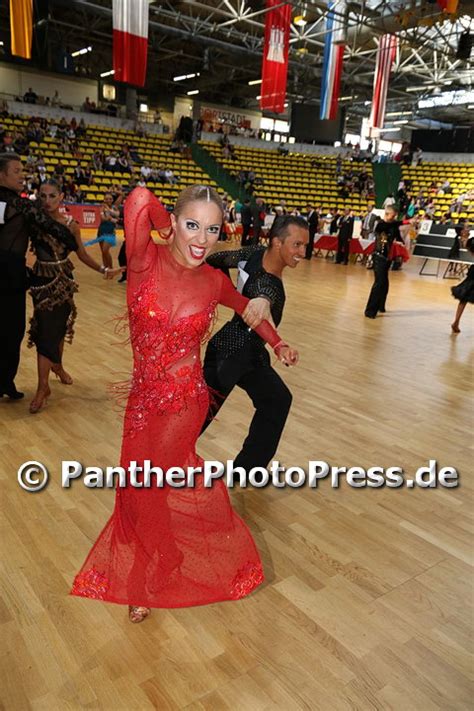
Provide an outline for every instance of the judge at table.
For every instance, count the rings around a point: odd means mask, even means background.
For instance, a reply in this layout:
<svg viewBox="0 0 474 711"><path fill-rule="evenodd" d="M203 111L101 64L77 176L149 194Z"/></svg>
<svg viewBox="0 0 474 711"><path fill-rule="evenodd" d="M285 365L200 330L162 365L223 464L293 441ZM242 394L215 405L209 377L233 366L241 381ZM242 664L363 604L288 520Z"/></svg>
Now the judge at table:
<svg viewBox="0 0 474 711"><path fill-rule="evenodd" d="M354 227L354 216L352 211L349 208L345 209L340 223L338 237L338 246L336 258L336 263L338 264L342 263L346 266L348 264L350 244L353 235Z"/></svg>

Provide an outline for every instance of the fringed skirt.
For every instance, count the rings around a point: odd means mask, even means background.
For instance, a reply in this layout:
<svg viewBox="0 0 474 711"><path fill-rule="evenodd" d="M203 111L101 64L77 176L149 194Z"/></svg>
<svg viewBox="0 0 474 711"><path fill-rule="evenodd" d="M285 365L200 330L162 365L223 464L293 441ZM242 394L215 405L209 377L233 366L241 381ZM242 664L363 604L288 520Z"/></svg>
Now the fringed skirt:
<svg viewBox="0 0 474 711"><path fill-rule="evenodd" d="M58 365L61 361L61 352L60 347L62 340L72 343L74 332L74 325L77 314L73 296L78 290L78 286L73 277L72 273L73 265L68 259L58 263L38 262L34 265L30 288L34 309L30 324L28 335L28 347L36 347L38 353L49 359L53 363Z"/></svg>

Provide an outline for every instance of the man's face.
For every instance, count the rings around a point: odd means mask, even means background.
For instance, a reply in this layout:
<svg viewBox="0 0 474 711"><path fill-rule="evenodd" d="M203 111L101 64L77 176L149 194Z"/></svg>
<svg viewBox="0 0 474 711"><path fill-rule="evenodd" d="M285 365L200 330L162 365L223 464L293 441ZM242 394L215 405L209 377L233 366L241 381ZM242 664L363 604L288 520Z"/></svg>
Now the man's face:
<svg viewBox="0 0 474 711"><path fill-rule="evenodd" d="M10 189L18 193L22 191L24 182L24 176L23 167L21 161L13 160L8 162L4 171L0 172L0 185Z"/></svg>

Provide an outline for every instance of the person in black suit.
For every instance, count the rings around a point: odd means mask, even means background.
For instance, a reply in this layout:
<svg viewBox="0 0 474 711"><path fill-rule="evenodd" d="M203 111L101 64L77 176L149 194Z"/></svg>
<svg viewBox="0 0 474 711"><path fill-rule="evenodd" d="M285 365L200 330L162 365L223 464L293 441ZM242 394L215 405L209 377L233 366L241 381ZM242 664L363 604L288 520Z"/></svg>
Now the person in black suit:
<svg viewBox="0 0 474 711"><path fill-rule="evenodd" d="M399 228L402 223L397 220L397 211L394 205L388 205L385 209L384 219L379 221L375 228L376 244L373 256L374 281L365 310L365 317L375 319L378 312L385 313L385 308L386 300L389 288L389 279L388 275L391 267L390 253L393 242L396 241L403 243Z"/></svg>
<svg viewBox="0 0 474 711"><path fill-rule="evenodd" d="M349 209L345 209L344 214L341 219L339 226L338 241L338 248L336 258L336 264L344 263L346 266L348 263L350 246L350 242L352 238L354 227L354 219L353 212Z"/></svg>
<svg viewBox="0 0 474 711"><path fill-rule="evenodd" d="M63 225L47 216L43 211L30 200L20 197L24 180L23 168L20 157L13 153L2 153L0 157L0 340L0 397L6 395L13 400L21 399L24 395L17 390L14 382L19 364L21 343L23 339L26 325L26 291L28 287L28 273L26 267L26 255L30 234L33 227L43 230L56 238L71 251L77 251L77 246L74 236Z"/></svg>
<svg viewBox="0 0 474 711"><path fill-rule="evenodd" d="M241 240L241 247L249 245L249 235L252 224L253 217L251 208L250 204L250 200L246 199L243 204L241 211L241 222L243 230Z"/></svg>
<svg viewBox="0 0 474 711"><path fill-rule="evenodd" d="M249 244L257 245L259 244L261 233L261 231L265 221L265 206L264 202L262 198L257 198L254 205L251 209L252 215L253 237Z"/></svg>
<svg viewBox="0 0 474 711"><path fill-rule="evenodd" d="M313 254L314 244L315 235L317 234L319 225L320 218L320 214L319 209L311 205L308 205L306 218L308 223L309 231L309 240L306 249L305 259L310 260Z"/></svg>
<svg viewBox="0 0 474 711"><path fill-rule="evenodd" d="M337 209L333 209L332 211L331 209L332 218L330 223L330 227L329 231L330 235L336 234L338 231L340 223L342 217Z"/></svg>

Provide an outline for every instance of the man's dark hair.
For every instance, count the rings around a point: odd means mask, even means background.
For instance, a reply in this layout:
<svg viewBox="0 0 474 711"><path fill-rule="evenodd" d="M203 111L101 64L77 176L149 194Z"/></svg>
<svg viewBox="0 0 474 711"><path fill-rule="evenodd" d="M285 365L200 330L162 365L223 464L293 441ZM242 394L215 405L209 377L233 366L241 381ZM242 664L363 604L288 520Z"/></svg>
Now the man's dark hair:
<svg viewBox="0 0 474 711"><path fill-rule="evenodd" d="M21 162L21 157L14 153L0 153L0 172L6 172L9 162L17 161Z"/></svg>
<svg viewBox="0 0 474 711"><path fill-rule="evenodd" d="M306 219L302 216L288 215L283 215L275 218L270 230L268 237L270 246L272 245L274 239L277 238L284 239L287 235L289 227L293 225L308 230L308 224Z"/></svg>

